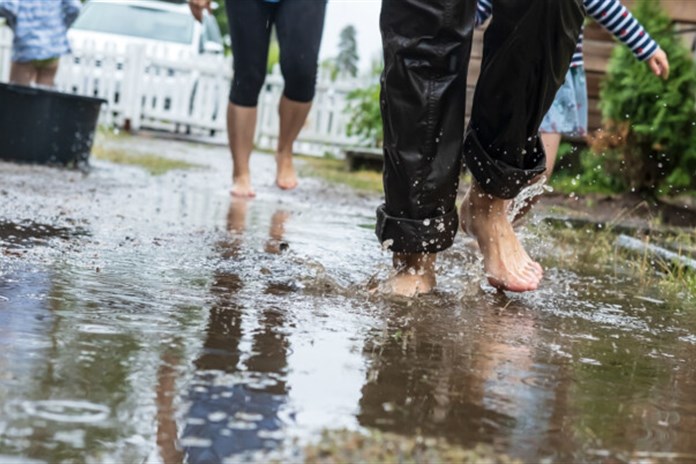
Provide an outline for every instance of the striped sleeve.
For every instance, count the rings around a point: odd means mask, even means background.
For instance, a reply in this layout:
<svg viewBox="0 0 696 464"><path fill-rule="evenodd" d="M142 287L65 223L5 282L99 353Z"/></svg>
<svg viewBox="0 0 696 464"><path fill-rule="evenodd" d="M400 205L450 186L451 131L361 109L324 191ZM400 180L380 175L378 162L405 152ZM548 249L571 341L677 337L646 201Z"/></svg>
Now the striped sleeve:
<svg viewBox="0 0 696 464"><path fill-rule="evenodd" d="M475 19L475 25L480 26L491 16L492 12L492 0L478 0L477 3Z"/></svg>
<svg viewBox="0 0 696 464"><path fill-rule="evenodd" d="M588 14L632 50L637 59L643 61L649 59L658 50L659 46L650 36L643 27L619 0L584 0L585 7Z"/></svg>

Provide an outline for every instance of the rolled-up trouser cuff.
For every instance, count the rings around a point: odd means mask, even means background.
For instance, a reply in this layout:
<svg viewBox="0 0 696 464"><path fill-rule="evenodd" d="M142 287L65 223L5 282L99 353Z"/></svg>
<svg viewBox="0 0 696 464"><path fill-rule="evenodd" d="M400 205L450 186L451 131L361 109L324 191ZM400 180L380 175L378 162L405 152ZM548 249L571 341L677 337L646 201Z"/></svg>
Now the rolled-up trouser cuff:
<svg viewBox="0 0 696 464"><path fill-rule="evenodd" d="M456 208L442 216L426 219L412 219L390 216L386 211L385 205L381 205L377 210L377 217L376 234L383 247L397 253L435 253L445 250L451 246L458 229L458 217Z"/></svg>
<svg viewBox="0 0 696 464"><path fill-rule="evenodd" d="M534 141L527 149L531 153L523 153L524 168L518 168L500 159L494 159L482 146L475 131L469 127L464 144L464 152L465 162L467 167L482 189L487 193L496 197L506 199L514 198L532 179L545 171L545 154L540 137L534 136Z"/></svg>

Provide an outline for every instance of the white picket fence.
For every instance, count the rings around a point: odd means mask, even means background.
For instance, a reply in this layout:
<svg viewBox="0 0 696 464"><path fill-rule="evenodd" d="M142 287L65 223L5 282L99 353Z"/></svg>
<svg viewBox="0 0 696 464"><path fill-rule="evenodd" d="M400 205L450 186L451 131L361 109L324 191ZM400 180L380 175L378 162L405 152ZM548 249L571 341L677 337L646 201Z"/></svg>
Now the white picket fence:
<svg viewBox="0 0 696 464"><path fill-rule="evenodd" d="M100 97L108 102L102 109L100 123L137 130L144 128L177 132L199 140L224 141L226 137L226 110L232 73L230 59L219 56L203 55L168 56L160 51L133 46L119 53L115 45L97 48L93 43L72 43L73 54L62 58L56 84L61 91L82 95ZM295 146L295 152L319 155L330 153L338 156L342 148L357 145L360 140L346 135L348 116L345 112L347 92L370 84L369 79L354 78L332 81L327 74L319 74L313 107ZM256 144L258 148L274 150L279 130L277 107L283 88L283 76L277 70L268 75L259 99ZM7 82L9 78L12 35L8 28L0 26L0 82Z"/></svg>

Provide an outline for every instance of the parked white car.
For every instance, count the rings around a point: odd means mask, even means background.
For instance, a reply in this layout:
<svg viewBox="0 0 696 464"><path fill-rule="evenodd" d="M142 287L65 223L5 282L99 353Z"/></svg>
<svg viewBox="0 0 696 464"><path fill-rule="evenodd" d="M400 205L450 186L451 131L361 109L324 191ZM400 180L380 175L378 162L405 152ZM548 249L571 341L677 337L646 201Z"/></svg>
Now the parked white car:
<svg viewBox="0 0 696 464"><path fill-rule="evenodd" d="M223 40L217 23L212 15L206 15L202 24L195 20L191 14L187 3L157 0L90 0L84 7L79 17L69 31L69 38L73 44L90 43L97 48L103 45L116 46L117 51L124 52L129 45L143 45L147 51L160 56L177 57L183 54L220 54L224 52Z"/></svg>
<svg viewBox="0 0 696 464"><path fill-rule="evenodd" d="M124 90L127 58L134 56L134 52L142 53L145 65L137 77L139 88L150 88L148 99L142 98L150 113L156 113L164 121L171 117L180 119L186 113L194 124L198 97L226 102L227 89L217 85L213 90L201 90L203 77L197 64L207 64L229 69L230 63L223 59L224 45L218 24L213 16L206 14L202 23L194 19L186 2L179 0L90 0L84 7L80 15L69 31L69 37L75 53L70 59L74 66L90 68L91 92L118 103ZM213 121L221 114L217 104L203 104ZM191 124L183 123L187 132L191 130ZM182 98L186 99L185 106L188 110L182 109ZM167 63L172 63L171 69L167 67Z"/></svg>

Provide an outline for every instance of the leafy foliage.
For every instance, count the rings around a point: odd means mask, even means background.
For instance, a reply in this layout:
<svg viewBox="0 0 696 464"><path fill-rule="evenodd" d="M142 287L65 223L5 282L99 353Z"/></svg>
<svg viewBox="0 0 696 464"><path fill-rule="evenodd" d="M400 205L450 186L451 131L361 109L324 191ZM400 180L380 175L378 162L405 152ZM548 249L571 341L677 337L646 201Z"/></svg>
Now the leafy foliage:
<svg viewBox="0 0 696 464"><path fill-rule="evenodd" d="M637 61L627 47L616 47L612 55L606 79L602 85L600 106L603 118L603 128L592 137L592 149L605 158L604 166L608 174L614 178L616 184L652 195L659 193L673 193L681 189L692 188L696 185L696 84L696 69L689 51L675 33L670 19L661 7L658 0L637 0L634 14L669 57L671 72L667 81L653 75L646 64Z"/></svg>
<svg viewBox="0 0 696 464"><path fill-rule="evenodd" d="M588 149L583 149L578 153L576 165L571 169L566 170L560 169L554 173L550 181L551 186L557 191L568 194L574 193L577 194L600 193L608 194L624 190L624 186L620 179L613 176L609 175L604 166L605 162L605 155L595 153ZM559 158L562 154L559 150Z"/></svg>
<svg viewBox="0 0 696 464"><path fill-rule="evenodd" d="M220 28L221 33L223 37L229 36L229 26L228 19L224 5L224 1L223 4L218 5L218 7L213 10L213 14Z"/></svg>
<svg viewBox="0 0 696 464"><path fill-rule="evenodd" d="M358 74L358 68L359 56L357 50L357 31L353 25L349 25L341 30L339 44L339 53L336 59L336 65L337 71L341 74L345 74L354 77Z"/></svg>
<svg viewBox="0 0 696 464"><path fill-rule="evenodd" d="M274 68L280 61L280 49L278 41L274 30L270 40L267 62L267 73L272 73Z"/></svg>
<svg viewBox="0 0 696 464"><path fill-rule="evenodd" d="M350 92L347 96L347 102L346 111L351 117L347 127L347 134L351 136L355 135L360 137L366 146L381 147L383 136L383 130L380 106L380 85L377 83L369 87L356 89Z"/></svg>

